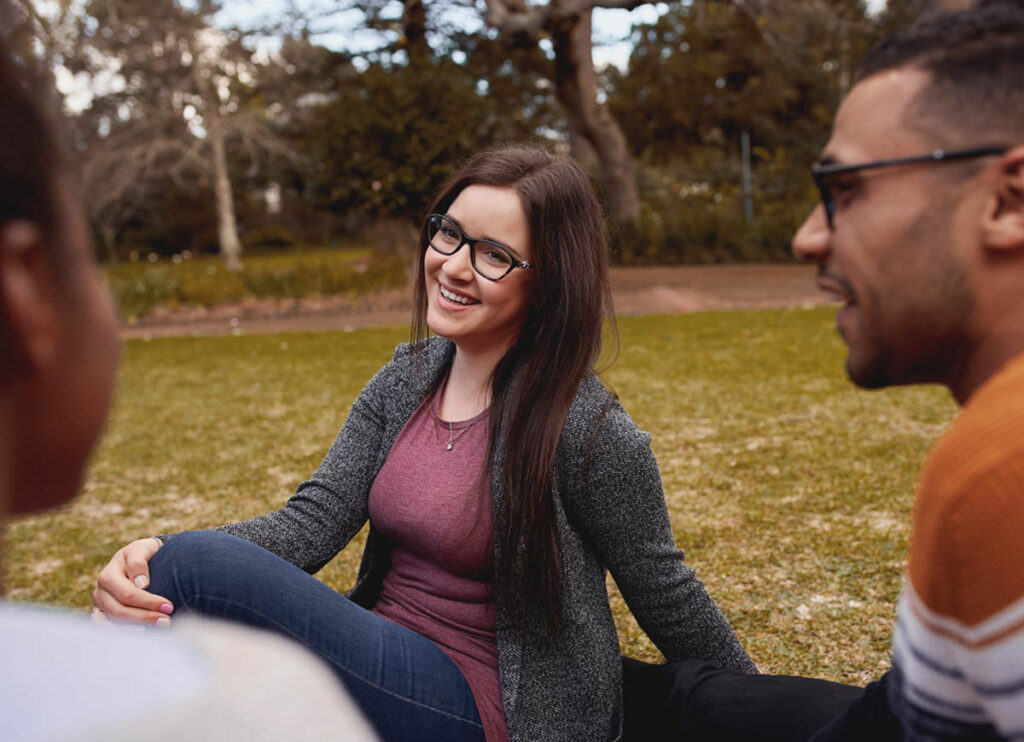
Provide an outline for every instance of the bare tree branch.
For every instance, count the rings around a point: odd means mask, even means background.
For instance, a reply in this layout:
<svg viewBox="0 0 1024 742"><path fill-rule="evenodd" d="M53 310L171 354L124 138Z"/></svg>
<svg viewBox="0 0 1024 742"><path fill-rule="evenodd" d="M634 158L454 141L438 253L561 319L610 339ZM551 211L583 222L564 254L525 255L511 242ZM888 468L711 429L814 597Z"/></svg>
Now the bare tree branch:
<svg viewBox="0 0 1024 742"><path fill-rule="evenodd" d="M577 17L596 8L632 10L649 2L649 0L553 0L546 5L527 5L519 0L486 0L486 19L488 23L506 33L522 33L535 34L543 30L550 31L553 25L562 20Z"/></svg>

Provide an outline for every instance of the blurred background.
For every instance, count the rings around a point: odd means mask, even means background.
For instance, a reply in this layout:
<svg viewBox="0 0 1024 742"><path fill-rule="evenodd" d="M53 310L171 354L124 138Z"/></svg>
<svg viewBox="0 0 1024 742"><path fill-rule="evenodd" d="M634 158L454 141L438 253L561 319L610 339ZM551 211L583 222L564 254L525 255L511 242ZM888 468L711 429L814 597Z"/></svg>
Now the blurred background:
<svg viewBox="0 0 1024 742"><path fill-rule="evenodd" d="M931 5L921 0L699 0L652 4L634 0L355 0L4 0L0 28L67 128L67 158L80 177L99 254L128 321L160 307L205 306L252 297L359 295L406 284L417 231L432 194L466 157L483 148L510 141L542 141L577 158L591 174L606 206L615 262L621 265L788 261L790 236L817 198L806 170L827 138L832 112L852 80L862 52L890 29Z"/></svg>
<svg viewBox="0 0 1024 742"><path fill-rule="evenodd" d="M828 135L832 114L870 43L926 7L914 0L866 4L852 0L749 0L643 3L638 0L421 0L364 2L153 0L0 0L0 31L66 131L66 159L82 185L103 270L120 304L126 340L112 419L81 496L68 510L19 519L6 530L8 598L87 608L98 570L123 543L142 536L239 520L274 509L317 466L360 388L409 333L396 325L408 322L408 285L417 232L432 194L461 161L479 149L510 141L539 141L579 158L603 196L613 245L615 302L621 319L619 361L602 375L640 426L652 434L677 540L763 670L864 683L887 669L895 600L900 590L914 483L920 461L956 410L945 390L915 387L865 393L848 384L832 309L804 307L819 300L811 266L787 265L791 233L817 200L808 169ZM612 604L624 653L651 661L659 657L610 583ZM365 532L318 575L336 590L352 585ZM300 324L255 327L259 314L291 311L306 306ZM309 318L313 304L338 313L315 325ZM353 307L375 320L365 323L338 308Z"/></svg>

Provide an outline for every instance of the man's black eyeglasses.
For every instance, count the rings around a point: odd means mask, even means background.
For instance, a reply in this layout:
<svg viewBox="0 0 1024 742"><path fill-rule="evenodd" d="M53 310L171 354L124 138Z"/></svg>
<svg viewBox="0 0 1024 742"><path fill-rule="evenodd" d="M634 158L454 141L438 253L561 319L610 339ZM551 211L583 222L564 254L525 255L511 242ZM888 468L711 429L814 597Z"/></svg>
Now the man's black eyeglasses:
<svg viewBox="0 0 1024 742"><path fill-rule="evenodd" d="M491 240L471 238L452 219L440 214L431 214L427 219L427 236L430 247L442 255L452 255L464 245L468 244L470 248L470 261L473 268L483 278L493 281L497 281L503 278L515 268L530 269L531 265L527 262L519 260L507 247Z"/></svg>
<svg viewBox="0 0 1024 742"><path fill-rule="evenodd" d="M849 165L842 164L812 165L812 175L819 190L824 207L829 228L833 229L833 221L836 209L836 204L831 182L837 177L864 170L912 164L933 163L969 159L1002 154L1008 151L1009 147L984 147L978 148L952 151L936 150L928 154L894 159L881 160Z"/></svg>

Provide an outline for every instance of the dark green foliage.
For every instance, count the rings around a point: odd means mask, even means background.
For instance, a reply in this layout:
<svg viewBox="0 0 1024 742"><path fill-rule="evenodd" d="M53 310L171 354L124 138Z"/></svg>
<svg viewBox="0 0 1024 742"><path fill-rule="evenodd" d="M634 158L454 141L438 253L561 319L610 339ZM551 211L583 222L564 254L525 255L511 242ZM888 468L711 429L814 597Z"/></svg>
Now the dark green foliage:
<svg viewBox="0 0 1024 742"><path fill-rule="evenodd" d="M187 250L197 255L202 253L217 254L217 223L210 193L204 188L206 181L202 177L192 186L186 186L166 176L157 176L138 186L147 190L148 206L145 211L129 221L122 227L120 233L121 257L125 258L134 249L145 253L154 252L162 256L169 256Z"/></svg>
<svg viewBox="0 0 1024 742"><path fill-rule="evenodd" d="M342 214L357 213L369 219L405 218L417 221L424 216L428 203L449 175L469 156L489 146L533 136L550 111L550 96L521 87L525 78L509 59L496 64L498 50L485 42L466 66L440 58L423 66L386 66L377 62L338 87L329 101L311 111L304 143L310 166L306 180L307 196L320 206ZM489 79L480 75L487 71L494 72Z"/></svg>
<svg viewBox="0 0 1024 742"><path fill-rule="evenodd" d="M611 108L625 131L636 156L648 161L683 158L690 159L693 147L711 147L738 153L740 133L750 131L758 144L771 147L782 144L797 144L811 154L821 144L830 124L831 110L836 99L835 76L823 69L825 51L806 46L780 49L765 37L766 28L732 3L706 3L698 16L692 6L675 7L650 26L641 26L634 32L637 39L627 73L612 74ZM779 28L787 19L773 17L771 33L781 37L791 34L806 43L816 30L808 22L802 27Z"/></svg>
<svg viewBox="0 0 1024 742"><path fill-rule="evenodd" d="M793 2L761 17L736 4L710 1L674 6L653 24L634 30L635 46L627 71L609 73L609 103L637 157L644 211L640 224L613 234L618 259L623 262L717 262L788 259L791 235L817 200L807 169L828 137L833 110L854 74L856 62L879 31L857 2L836 3L826 10L814 3ZM751 139L753 222L745 222L740 138L746 132Z"/></svg>
<svg viewBox="0 0 1024 742"><path fill-rule="evenodd" d="M754 221L748 225L745 221L739 162L719 158L718 162L727 172L716 171L711 163L702 160L669 162L663 167L648 166L640 170L640 185L644 208L640 222L631 229L612 229L612 241L615 260L624 264L752 262L790 260L790 239L813 204L816 196L810 183L806 183L803 168L794 169L788 152L781 148L773 152L759 151L753 177ZM710 159L717 155L715 151L694 150Z"/></svg>
<svg viewBox="0 0 1024 742"><path fill-rule="evenodd" d="M243 235L243 243L247 249L254 248L274 248L278 249L292 247L298 243L296 236L289 230L281 226L276 226L272 224L264 227L251 229Z"/></svg>
<svg viewBox="0 0 1024 742"><path fill-rule="evenodd" d="M461 34L451 38L451 48L440 53L465 59L462 65L466 74L472 78L488 117L487 125L491 141L505 141L520 140L540 136L565 136L564 116L553 95L553 62L535 45L522 46L500 39L486 36Z"/></svg>
<svg viewBox="0 0 1024 742"><path fill-rule="evenodd" d="M338 212L361 211L372 217L423 215L431 193L437 190L454 165L469 156L487 136L486 118L471 82L452 62L441 62L426 69L369 67L355 82L340 86L333 100L311 114L307 153L313 166L308 184L316 201Z"/></svg>

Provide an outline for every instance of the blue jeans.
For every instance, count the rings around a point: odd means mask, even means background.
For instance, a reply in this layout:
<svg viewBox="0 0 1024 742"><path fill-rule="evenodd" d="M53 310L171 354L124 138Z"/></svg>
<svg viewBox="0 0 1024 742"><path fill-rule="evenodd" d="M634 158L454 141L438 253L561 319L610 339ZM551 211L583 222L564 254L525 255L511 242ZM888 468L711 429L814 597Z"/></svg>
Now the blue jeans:
<svg viewBox="0 0 1024 742"><path fill-rule="evenodd" d="M150 563L151 591L168 598L175 605L175 612L192 611L278 632L297 641L319 654L332 668L384 740L419 740L484 741L483 729L472 693L461 671L437 645L421 635L373 614L283 559L247 541L220 532L194 531L175 535L154 556Z"/></svg>

